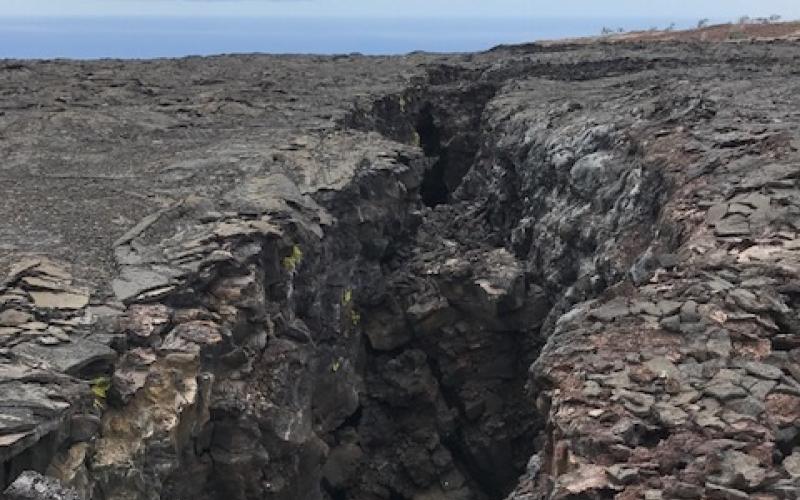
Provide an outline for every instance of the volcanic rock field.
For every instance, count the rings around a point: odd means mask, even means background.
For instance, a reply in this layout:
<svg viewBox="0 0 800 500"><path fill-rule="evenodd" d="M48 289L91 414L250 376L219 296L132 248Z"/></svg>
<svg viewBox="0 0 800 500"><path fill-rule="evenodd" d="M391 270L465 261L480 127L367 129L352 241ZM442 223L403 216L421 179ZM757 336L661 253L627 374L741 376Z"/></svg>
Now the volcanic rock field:
<svg viewBox="0 0 800 500"><path fill-rule="evenodd" d="M398 57L245 55L139 61L0 61L0 487L11 500L273 500L796 499L800 490L800 44L786 39L720 41L635 40L532 44L461 55L412 54Z"/></svg>

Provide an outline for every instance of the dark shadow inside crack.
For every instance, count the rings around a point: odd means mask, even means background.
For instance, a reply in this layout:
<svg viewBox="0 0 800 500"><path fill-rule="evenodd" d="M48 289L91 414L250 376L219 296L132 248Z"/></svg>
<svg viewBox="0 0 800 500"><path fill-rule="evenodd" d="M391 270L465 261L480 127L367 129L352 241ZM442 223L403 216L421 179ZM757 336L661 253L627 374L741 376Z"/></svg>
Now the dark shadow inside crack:
<svg viewBox="0 0 800 500"><path fill-rule="evenodd" d="M448 165L448 151L442 147L440 129L436 124L431 105L427 104L421 111L416 124L416 131L419 137L420 145L426 155L436 159L432 166L425 172L422 182L420 193L423 203L430 207L448 203L450 196L449 190L445 178Z"/></svg>

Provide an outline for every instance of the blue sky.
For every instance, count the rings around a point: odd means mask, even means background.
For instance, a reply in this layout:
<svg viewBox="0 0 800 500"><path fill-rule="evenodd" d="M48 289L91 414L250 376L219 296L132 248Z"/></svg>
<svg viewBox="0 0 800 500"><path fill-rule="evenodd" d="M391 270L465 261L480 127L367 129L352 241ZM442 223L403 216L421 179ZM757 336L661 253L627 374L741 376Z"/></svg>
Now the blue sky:
<svg viewBox="0 0 800 500"><path fill-rule="evenodd" d="M261 52L272 53L311 53L326 54L360 52L367 54L399 54L417 50L440 52L461 52L485 50L498 45L599 34L604 27L629 30L667 27L674 23L679 28L694 27L699 19L709 18L714 22L732 21L744 15L762 17L777 13L787 19L800 19L800 0L377 0L0 0L0 58L141 58Z"/></svg>
<svg viewBox="0 0 800 500"><path fill-rule="evenodd" d="M522 17L598 17L699 18L735 18L742 15L765 16L776 13L788 18L800 18L800 0L675 0L658 2L642 0L367 0L0 0L0 17L37 16L65 17L102 16L248 17L429 17L517 18Z"/></svg>

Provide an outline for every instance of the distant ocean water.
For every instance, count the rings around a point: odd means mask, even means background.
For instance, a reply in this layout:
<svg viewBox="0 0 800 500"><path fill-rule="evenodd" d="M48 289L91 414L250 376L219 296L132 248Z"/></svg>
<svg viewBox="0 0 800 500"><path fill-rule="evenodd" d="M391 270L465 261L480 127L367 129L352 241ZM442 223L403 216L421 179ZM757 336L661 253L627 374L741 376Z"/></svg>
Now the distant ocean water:
<svg viewBox="0 0 800 500"><path fill-rule="evenodd" d="M633 29L663 28L674 22L678 28L692 26L697 20L632 18L584 19L571 18L557 19L402 19L230 18L220 19L198 18L0 18L0 58L144 58L231 53L306 53L329 54L358 52L366 54L399 54L419 50L435 52L460 52L485 50L497 45L567 37L598 35L603 27Z"/></svg>

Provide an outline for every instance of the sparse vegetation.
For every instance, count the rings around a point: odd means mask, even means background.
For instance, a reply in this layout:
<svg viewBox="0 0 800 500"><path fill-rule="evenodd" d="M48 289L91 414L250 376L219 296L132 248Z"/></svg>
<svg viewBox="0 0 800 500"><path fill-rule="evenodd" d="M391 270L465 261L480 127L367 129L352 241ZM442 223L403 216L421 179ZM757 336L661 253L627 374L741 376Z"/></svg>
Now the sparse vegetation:
<svg viewBox="0 0 800 500"><path fill-rule="evenodd" d="M747 34L745 32L738 30L733 30L735 31L731 31L728 35L728 39L731 40L742 40L746 38L747 38Z"/></svg>
<svg viewBox="0 0 800 500"><path fill-rule="evenodd" d="M105 408L106 401L108 396L108 392L111 387L111 380L107 377L97 377L90 382L90 387L95 399L94 400L94 408L101 409Z"/></svg>
<svg viewBox="0 0 800 500"><path fill-rule="evenodd" d="M358 326L361 320L361 315L354 309L350 310L350 315L351 325L354 327Z"/></svg>
<svg viewBox="0 0 800 500"><path fill-rule="evenodd" d="M292 248L292 253L286 257L282 260L282 264L285 269L290 272L293 272L300 263L303 257L303 253L299 245L294 244Z"/></svg>
<svg viewBox="0 0 800 500"><path fill-rule="evenodd" d="M708 27L709 23L710 23L710 19L706 18L699 20L697 24L697 28L700 29L707 27Z"/></svg>

